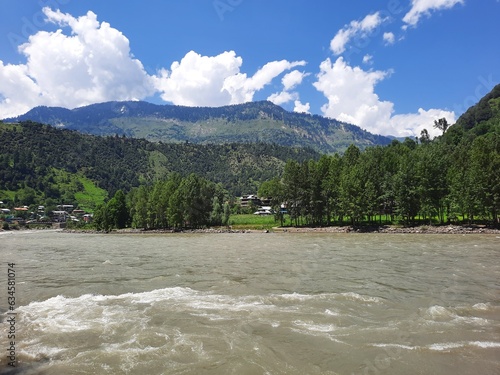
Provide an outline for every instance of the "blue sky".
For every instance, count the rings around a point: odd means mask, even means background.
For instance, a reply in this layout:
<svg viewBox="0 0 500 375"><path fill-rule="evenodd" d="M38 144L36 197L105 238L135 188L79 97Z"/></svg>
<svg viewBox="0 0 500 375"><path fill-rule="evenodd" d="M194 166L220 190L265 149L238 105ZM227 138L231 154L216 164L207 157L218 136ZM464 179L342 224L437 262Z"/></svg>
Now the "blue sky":
<svg viewBox="0 0 500 375"><path fill-rule="evenodd" d="M288 110L318 114L356 124L371 132L401 136L419 135L423 127L436 134L432 126L434 119L446 117L450 123L500 82L500 50L498 39L500 32L500 0L354 0L349 2L337 0L318 0L314 2L302 0L153 0L144 1L44 0L0 0L0 118L18 115L38 105L61 106L70 108L110 100L145 100L157 103L200 106L216 106L268 99Z"/></svg>

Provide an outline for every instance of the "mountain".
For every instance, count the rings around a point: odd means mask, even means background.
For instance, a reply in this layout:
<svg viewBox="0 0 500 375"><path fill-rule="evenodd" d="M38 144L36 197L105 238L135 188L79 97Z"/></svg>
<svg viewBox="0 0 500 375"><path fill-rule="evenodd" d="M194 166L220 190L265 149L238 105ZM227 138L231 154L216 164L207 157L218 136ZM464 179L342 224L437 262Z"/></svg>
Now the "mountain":
<svg viewBox="0 0 500 375"><path fill-rule="evenodd" d="M351 143L363 149L369 146L390 144L391 138L372 134L356 126L320 116L289 112L268 101L264 101L219 107L191 107L168 105L159 105L138 101L96 103L95 104L70 110L58 107L37 107L16 118L6 119L5 122L33 121L95 135L123 135L134 138L142 138L157 142L187 142L205 144L244 143L255 142L273 143L285 146L309 147L319 152L326 153L343 152Z"/></svg>
<svg viewBox="0 0 500 375"><path fill-rule="evenodd" d="M165 178L174 171L184 176L193 173L220 184L234 196L256 192L260 183L281 174L288 160L302 161L319 158L320 154L309 148L294 148L270 144L259 143L212 145L152 142L146 140L116 136L95 136L31 122L14 124L0 122L0 201L14 201L29 205L33 202L75 203L81 206L92 207L97 200L120 189L127 191L142 184L148 185Z"/></svg>
<svg viewBox="0 0 500 375"><path fill-rule="evenodd" d="M496 86L475 105L471 107L457 120L456 125L461 127L465 130L470 130L476 127L490 127L498 124L500 117L500 84ZM490 129L484 129L486 133Z"/></svg>
<svg viewBox="0 0 500 375"><path fill-rule="evenodd" d="M457 119L456 123L449 128L444 137L447 142L457 144L463 140L472 141L475 137L491 133L495 133L500 134L500 84L497 84L490 92L480 99L478 103L471 107Z"/></svg>

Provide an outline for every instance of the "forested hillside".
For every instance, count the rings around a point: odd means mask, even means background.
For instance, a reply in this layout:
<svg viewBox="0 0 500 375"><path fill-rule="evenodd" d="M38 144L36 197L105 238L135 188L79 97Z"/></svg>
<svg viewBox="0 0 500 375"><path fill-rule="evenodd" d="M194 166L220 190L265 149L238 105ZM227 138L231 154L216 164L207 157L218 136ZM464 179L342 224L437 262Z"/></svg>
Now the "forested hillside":
<svg viewBox="0 0 500 375"><path fill-rule="evenodd" d="M284 214L289 215L295 225L326 225L348 221L353 224L391 222L417 223L476 222L499 225L500 199L500 85L449 127L444 118L434 123L444 133L432 141L424 131L419 139L393 140L390 145L371 147L364 150L352 143L343 154L322 155L306 148L290 148L268 143L212 145L184 143L167 144L119 136L99 137L30 122L15 124L0 123L0 200L19 205L73 203L84 209L92 209L100 205L96 222L107 229L129 225L152 228L184 225L201 226L211 223L223 223L229 197L259 191L259 195L271 198L278 220ZM118 211L123 211L126 220L118 221Z"/></svg>
<svg viewBox="0 0 500 375"><path fill-rule="evenodd" d="M273 204L277 211L283 201L288 208L288 212L295 224L322 225L343 222L346 218L353 224L364 222L389 222L400 221L410 224L417 222L425 223L466 222L486 222L498 226L500 209L500 86L498 86L475 106L470 108L449 130L441 121L436 121L435 126L445 131L444 135L431 141L424 133L419 140L407 139L403 142L393 141L390 146L369 148L363 152L355 146L350 146L343 156L323 156L320 160L301 163L291 161L287 164L283 175L264 183L259 190L260 194L273 197Z"/></svg>
<svg viewBox="0 0 500 375"><path fill-rule="evenodd" d="M165 178L172 172L177 172L184 176L194 173L211 181L218 182L233 195L255 192L261 181L271 178L282 171L285 163L289 159L301 161L320 158L316 152L305 148L289 148L271 144L242 144L210 145L153 143L146 140L115 136L111 137L99 137L30 122L25 122L18 124L0 123L0 200L27 205L35 204L73 203L88 206L95 206L95 201L100 202L107 196L112 196L119 188L125 192L142 184L148 185Z"/></svg>
<svg viewBox="0 0 500 375"><path fill-rule="evenodd" d="M351 143L363 149L370 146L390 144L391 139L386 137L369 133L356 126L319 116L289 112L271 102L265 101L218 107L189 107L169 105L157 105L145 102L130 102L110 102L91 105L71 110L54 107L37 107L23 115L5 122L13 122L29 120L96 135L124 135L128 137L141 138L153 141L209 144L242 143L273 143L285 146L309 147L319 152L326 153L344 152Z"/></svg>

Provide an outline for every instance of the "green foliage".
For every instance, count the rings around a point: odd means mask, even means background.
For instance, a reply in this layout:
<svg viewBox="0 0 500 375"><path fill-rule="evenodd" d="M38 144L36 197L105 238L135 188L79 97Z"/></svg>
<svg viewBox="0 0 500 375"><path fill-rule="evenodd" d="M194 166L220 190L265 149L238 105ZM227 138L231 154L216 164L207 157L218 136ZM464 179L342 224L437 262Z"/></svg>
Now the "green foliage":
<svg viewBox="0 0 500 375"><path fill-rule="evenodd" d="M75 200L76 200L79 208L86 211L93 211L99 205L103 204L107 196L107 192L104 190L96 186L92 181L85 177L77 175L78 181L81 183L82 189L74 193Z"/></svg>
<svg viewBox="0 0 500 375"><path fill-rule="evenodd" d="M371 146L389 144L389 138L369 133L356 126L315 115L302 114L286 111L282 108L268 101L260 101L214 108L204 107L188 107L168 105L156 105L144 102L116 102L96 104L71 110L61 108L37 107L14 120L19 121L31 120L54 125L64 123L67 128L90 134L112 136L116 134L158 142L171 143L223 144L234 143L274 143L284 146L307 147L323 153L343 152L352 142L362 149Z"/></svg>
<svg viewBox="0 0 500 375"><path fill-rule="evenodd" d="M500 206L500 133L490 133L475 138L470 145L466 138L457 146L449 145L441 139L419 145L414 142L396 142L388 147L370 148L363 152L354 147L349 148L343 156L323 156L320 160L300 163L290 161L286 166L282 178L263 183L259 193L276 193L286 205L292 225L325 225L333 221L342 224L347 217L350 223L355 225L363 222L390 221L399 220L408 225L418 221L432 224L435 220L440 224L452 219L463 218L471 223L478 219L498 225Z"/></svg>
<svg viewBox="0 0 500 375"><path fill-rule="evenodd" d="M244 214L232 215L229 223L233 229L270 229L276 225L276 219L271 215L262 215Z"/></svg>
<svg viewBox="0 0 500 375"><path fill-rule="evenodd" d="M81 208L91 211L120 189L126 192L142 184L151 185L174 171L185 177L193 173L212 181L218 181L234 196L256 190L260 183L281 173L287 160L291 159L300 161L319 158L318 154L310 149L284 147L273 144L237 144L215 145L173 144L152 143L142 139L131 139L120 137L96 137L25 121L16 125L0 124L0 191L13 192L28 202L48 205L64 203L77 205Z"/></svg>
<svg viewBox="0 0 500 375"><path fill-rule="evenodd" d="M485 96L474 106L469 108L457 121L455 125L456 127L460 127L467 131L472 129L479 124L486 122L493 118L499 119L498 100L500 97L500 84L491 89L493 90Z"/></svg>
<svg viewBox="0 0 500 375"><path fill-rule="evenodd" d="M293 225L327 225L333 222L357 224L363 222L401 221L408 224L418 221L443 223L447 220L485 221L499 225L500 204L500 84L475 106L471 108L450 128L443 118L435 123L445 134L431 141L425 131L418 140L407 138L402 142L395 140L385 147L362 148L352 144L346 146L344 155L320 155L310 149L285 147L266 143L211 145L152 143L143 139L131 139L123 137L97 137L28 122L17 124L0 123L0 193L9 206L43 204L53 206L62 203L76 204L87 209L95 209L95 227L106 231L127 226L150 229L180 227L199 227L231 224L229 198L259 190L259 195L269 197L276 217L267 219L287 223L281 205L285 204L288 218ZM319 140L323 135L316 127L327 129L329 125L317 116L293 117L266 101L257 106L251 105L214 111L206 109L191 113L179 107L170 110L185 117L185 121L196 123L190 131L206 132L211 123L221 123L221 114L228 115L227 121L238 120L260 123L274 123L281 117L280 125L301 126L316 121L312 127ZM105 204L106 196L114 197Z"/></svg>
<svg viewBox="0 0 500 375"><path fill-rule="evenodd" d="M115 194L113 198L106 204L106 214L109 215L111 222L111 227L119 229L125 228L129 222L129 214L126 203L126 199L125 195L122 190L118 190Z"/></svg>
<svg viewBox="0 0 500 375"><path fill-rule="evenodd" d="M98 206L95 211L93 217L93 223L96 229L100 231L105 231L107 232L113 229L113 224L114 218L112 218L109 212L107 204L103 204Z"/></svg>
<svg viewBox="0 0 500 375"><path fill-rule="evenodd" d="M462 218L470 223L480 220L499 225L500 197L500 84L475 106L471 108L458 120L456 125L449 127L445 119L436 120L435 125L445 133L431 142L426 131L422 132L420 142L408 138L401 142L394 140L389 146L368 148L364 151L353 145L349 146L343 156L324 156L318 161L301 162L293 161L288 162L281 177L262 184L258 194L270 194L274 192L281 202L285 203L290 219L294 225L324 225L334 221L340 224L347 218L352 225L362 222L389 221L398 220L410 225L418 221L443 223L447 220Z"/></svg>
<svg viewBox="0 0 500 375"><path fill-rule="evenodd" d="M156 181L151 187L141 186L132 190L126 198L132 225L136 228L153 229L177 228L188 227L197 228L214 225L218 226L228 222L230 213L229 206L224 202L227 198L227 193L221 186L194 174L184 177L174 172L165 180Z"/></svg>

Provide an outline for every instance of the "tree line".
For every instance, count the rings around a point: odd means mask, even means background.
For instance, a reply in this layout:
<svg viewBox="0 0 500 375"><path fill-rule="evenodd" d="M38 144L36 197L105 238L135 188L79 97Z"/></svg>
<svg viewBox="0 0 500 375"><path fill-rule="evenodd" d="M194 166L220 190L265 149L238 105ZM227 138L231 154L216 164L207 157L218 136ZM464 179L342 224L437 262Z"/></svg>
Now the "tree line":
<svg viewBox="0 0 500 375"><path fill-rule="evenodd" d="M120 190L106 203L97 208L94 214L94 224L96 229L106 231L128 227L150 229L184 228L188 227L193 228L227 225L229 221L230 211L227 192L220 184L216 184L193 173L184 178L178 173L173 173L166 179L158 181L151 185L142 185L133 189L127 194Z"/></svg>
<svg viewBox="0 0 500 375"><path fill-rule="evenodd" d="M300 161L319 158L319 153L307 148L294 148L265 143L245 144L202 145L187 143L155 143L146 140L114 136L104 137L94 136L27 121L16 124L0 123L0 200L6 202L8 198L6 192L16 193L15 204L31 205L36 204L51 206L62 202L78 205L78 193L82 191L81 185L61 182L60 174L67 174L81 177L92 181L97 187L106 191L111 198L120 189L127 194L132 188L145 184L152 184L167 177L170 172L177 172L185 176L194 173L209 180L220 182L234 196L255 191L261 182L271 178L277 173L281 173L287 160L292 159Z"/></svg>
<svg viewBox="0 0 500 375"><path fill-rule="evenodd" d="M328 225L347 221L356 226L362 222L376 223L400 221L406 224L413 224L417 222L436 223L463 221L471 223L479 221L498 224L500 207L500 133L493 132L480 136L465 134L456 138L456 129L447 137L443 136L431 141L423 133L420 139L413 140L408 138L403 142L394 140L390 146L369 148L362 152L352 144L343 155L323 156L317 161L312 160L305 162L289 161L285 166L283 175L267 181L260 186L259 195L271 197L276 216L283 223L285 211L294 225Z"/></svg>

